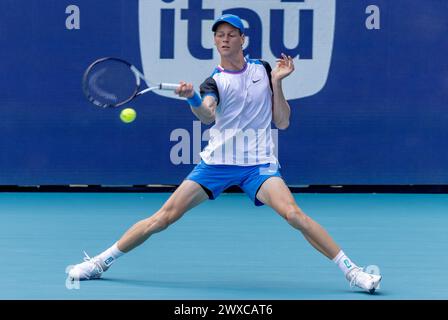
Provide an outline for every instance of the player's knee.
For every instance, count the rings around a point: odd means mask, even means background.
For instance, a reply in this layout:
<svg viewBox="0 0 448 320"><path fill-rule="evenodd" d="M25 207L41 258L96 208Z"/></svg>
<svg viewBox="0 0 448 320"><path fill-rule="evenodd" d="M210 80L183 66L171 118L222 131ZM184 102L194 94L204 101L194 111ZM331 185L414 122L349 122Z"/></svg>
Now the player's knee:
<svg viewBox="0 0 448 320"><path fill-rule="evenodd" d="M167 228L169 226L168 225L164 219L159 215L160 211L155 214L149 218L142 221L143 226L142 231L142 236L150 236L150 235L161 231Z"/></svg>
<svg viewBox="0 0 448 320"><path fill-rule="evenodd" d="M309 217L299 208L295 205L294 206L290 206L286 212L286 213L285 217L288 223L297 228L303 231L308 229L310 224L309 221Z"/></svg>
<svg viewBox="0 0 448 320"><path fill-rule="evenodd" d="M168 220L164 217L160 216L156 216L154 220L155 231L158 232L162 231L168 228L169 224Z"/></svg>
<svg viewBox="0 0 448 320"><path fill-rule="evenodd" d="M280 211L287 221L288 221L293 218L297 215L302 213L300 209L298 207L294 202L288 202L283 205Z"/></svg>
<svg viewBox="0 0 448 320"><path fill-rule="evenodd" d="M162 208L161 208L154 218L155 218L155 222L157 226L157 230L160 231L164 230L177 220L180 215L179 211L173 206L167 206Z"/></svg>

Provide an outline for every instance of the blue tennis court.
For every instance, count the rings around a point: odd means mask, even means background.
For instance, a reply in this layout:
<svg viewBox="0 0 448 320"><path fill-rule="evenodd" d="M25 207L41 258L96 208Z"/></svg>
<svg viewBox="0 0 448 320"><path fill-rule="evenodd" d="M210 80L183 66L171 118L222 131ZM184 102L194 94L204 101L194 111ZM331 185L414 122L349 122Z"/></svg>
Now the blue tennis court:
<svg viewBox="0 0 448 320"><path fill-rule="evenodd" d="M169 193L0 193L0 249L2 253L0 299L135 299L158 300L250 299L321 300L448 299L448 279L446 275L448 240L446 233L448 226L448 194L295 194L295 198L304 211L324 226L356 263L363 266L378 266L383 276L380 289L373 295L351 288L336 265L313 249L301 235L268 207L255 208L245 195L228 193L213 201L208 201L191 211L164 232L155 235L142 245L121 259L99 281L81 281L79 288L67 289L65 269L71 264L79 263L83 256L83 250L93 256L114 242L132 224L156 211L168 197Z"/></svg>

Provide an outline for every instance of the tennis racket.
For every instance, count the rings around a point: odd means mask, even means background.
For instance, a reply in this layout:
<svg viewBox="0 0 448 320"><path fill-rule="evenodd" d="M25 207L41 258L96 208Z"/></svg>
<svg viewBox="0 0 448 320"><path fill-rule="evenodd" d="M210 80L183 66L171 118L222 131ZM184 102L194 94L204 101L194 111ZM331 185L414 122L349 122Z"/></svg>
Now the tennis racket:
<svg viewBox="0 0 448 320"><path fill-rule="evenodd" d="M93 62L85 71L82 82L82 87L87 99L95 105L103 108L120 106L130 101L139 96L154 90L168 90L175 91L179 86L179 84L167 83L157 83L159 84L150 83L144 75L133 65L123 59L111 57L104 57ZM141 88L142 81L146 84L147 88Z"/></svg>

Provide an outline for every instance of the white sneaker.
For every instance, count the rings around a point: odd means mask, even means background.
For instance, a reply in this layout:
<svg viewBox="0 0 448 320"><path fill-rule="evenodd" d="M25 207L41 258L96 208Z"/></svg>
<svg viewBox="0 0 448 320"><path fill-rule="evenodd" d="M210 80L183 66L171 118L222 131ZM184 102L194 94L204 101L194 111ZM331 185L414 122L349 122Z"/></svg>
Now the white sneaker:
<svg viewBox="0 0 448 320"><path fill-rule="evenodd" d="M359 267L356 267L350 271L346 276L347 279L350 283L350 287L356 286L362 289L366 290L370 293L373 294L378 287L382 277L381 275L370 274L363 271L363 269Z"/></svg>
<svg viewBox="0 0 448 320"><path fill-rule="evenodd" d="M90 258L84 250L85 257L83 262L74 266L69 271L69 277L73 280L87 280L98 279L103 275L101 274L108 269L104 263L97 257Z"/></svg>

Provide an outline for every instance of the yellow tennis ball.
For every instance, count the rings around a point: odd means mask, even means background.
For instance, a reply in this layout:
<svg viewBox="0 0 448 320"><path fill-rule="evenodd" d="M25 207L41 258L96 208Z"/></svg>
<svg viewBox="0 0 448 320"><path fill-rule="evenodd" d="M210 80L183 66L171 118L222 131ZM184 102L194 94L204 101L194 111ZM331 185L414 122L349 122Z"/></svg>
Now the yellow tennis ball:
<svg viewBox="0 0 448 320"><path fill-rule="evenodd" d="M123 122L128 123L132 122L135 120L136 116L136 112L134 109L130 108L125 108L127 109L123 109L120 114L120 118Z"/></svg>

